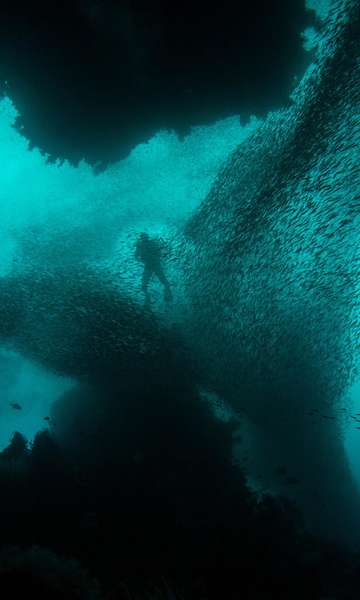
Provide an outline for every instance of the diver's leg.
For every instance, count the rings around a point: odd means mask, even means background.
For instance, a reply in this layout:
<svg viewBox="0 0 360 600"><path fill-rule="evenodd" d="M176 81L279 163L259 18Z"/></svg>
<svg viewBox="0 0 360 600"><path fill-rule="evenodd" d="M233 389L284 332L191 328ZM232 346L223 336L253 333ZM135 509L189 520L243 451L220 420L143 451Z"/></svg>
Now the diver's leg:
<svg viewBox="0 0 360 600"><path fill-rule="evenodd" d="M172 299L172 294L170 284L160 264L156 269L155 273L159 280L162 284L164 287L164 300L167 301L171 301Z"/></svg>
<svg viewBox="0 0 360 600"><path fill-rule="evenodd" d="M142 290L145 296L145 303L146 305L150 304L150 298L148 290L148 285L150 281L152 275L152 271L147 267L145 267L144 270L142 277Z"/></svg>
<svg viewBox="0 0 360 600"><path fill-rule="evenodd" d="M145 294L147 291L148 285L150 281L152 273L152 271L147 267L145 267L143 272L142 279L142 290Z"/></svg>

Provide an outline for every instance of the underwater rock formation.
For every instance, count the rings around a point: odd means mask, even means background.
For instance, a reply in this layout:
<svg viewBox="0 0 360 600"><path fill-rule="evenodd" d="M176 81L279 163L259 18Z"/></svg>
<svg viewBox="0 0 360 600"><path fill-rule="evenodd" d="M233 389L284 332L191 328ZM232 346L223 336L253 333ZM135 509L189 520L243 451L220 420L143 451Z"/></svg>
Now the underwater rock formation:
<svg viewBox="0 0 360 600"><path fill-rule="evenodd" d="M22 116L17 124L30 143L55 158L64 158L76 163L84 158L91 164L111 162L129 154L136 145L149 139L162 128L184 134L193 126L211 122L235 114L261 114L287 101L294 74L302 72L306 57L299 34L310 19L306 13L303 0L241 3L231 0L211 5L204 0L193 2L187 0L171 5L163 0L157 0L150 4L144 0L126 0L122 2L111 0L65 0L55 8L46 0L37 0L30 5L6 0L3 4L0 43L0 63L2 78L7 80L7 89Z"/></svg>
<svg viewBox="0 0 360 600"><path fill-rule="evenodd" d="M77 561L63 558L58 556L50 550L34 546L25 550L17 547L10 547L2 548L0 555L0 582L3 593L9 596L21 598L31 594L39 600L50 598L59 600L66 597L70 600L81 597L85 600L101 600L102 596L97 582L91 578L89 574L81 568Z"/></svg>
<svg viewBox="0 0 360 600"><path fill-rule="evenodd" d="M190 334L191 340L197 340L197 350L210 386L248 416L256 432L255 463L263 483L273 489L286 491L275 477L276 468L283 464L298 484L287 489L306 510L308 521L326 530L329 525L346 535L353 524L359 522L358 497L346 463L342 441L342 421L339 409L354 374L358 353L359 275L360 175L359 164L360 126L358 117L360 104L360 11L356 1L335 2L320 37L317 61L311 68L294 95L294 107L270 115L256 133L233 153L203 204L185 229L189 240L188 289L195 317Z"/></svg>

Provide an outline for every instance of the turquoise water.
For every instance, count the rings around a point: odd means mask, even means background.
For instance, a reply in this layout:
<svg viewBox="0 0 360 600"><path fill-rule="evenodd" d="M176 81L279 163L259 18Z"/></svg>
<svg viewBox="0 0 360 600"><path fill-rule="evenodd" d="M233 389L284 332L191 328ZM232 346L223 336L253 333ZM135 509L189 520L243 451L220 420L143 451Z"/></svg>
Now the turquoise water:
<svg viewBox="0 0 360 600"><path fill-rule="evenodd" d="M60 266L78 264L110 265L117 275L127 270L130 261L136 277L141 277L140 268L133 259L134 245L138 231L144 228L153 234L165 236L174 235L207 194L223 162L234 149L256 129L258 122L254 119L243 127L238 117L232 117L208 127L196 127L182 142L172 132L161 132L146 144L136 147L129 157L98 175L84 162L77 167L64 163L49 164L46 157L36 149L29 150L27 141L12 126L18 113L8 97L0 101L0 273L3 278L16 270L40 269L46 273ZM31 440L39 429L51 425L43 420L51 411L51 404L73 385L71 381L47 371L41 366L23 358L10 347L5 347L0 356L0 380L2 387L0 434L0 448L6 447L14 430L18 430ZM23 233L34 242L23 249L22 244ZM14 401L22 406L22 411L15 411L10 405ZM45 248L44 254L37 254L38 245Z"/></svg>
<svg viewBox="0 0 360 600"><path fill-rule="evenodd" d="M360 424L356 423L351 418L345 434L345 446L349 460L353 475L360 490L360 429L356 429ZM352 412L353 416L360 412L360 381L353 384L349 392L350 401L353 408Z"/></svg>
<svg viewBox="0 0 360 600"><path fill-rule="evenodd" d="M327 455L332 436L343 435L337 449L345 448L356 479L360 482L359 437L350 417L336 416L342 427L314 426L304 417L304 402L310 403L309 388L317 402L328 400L326 394L335 394L338 409L343 402L351 415L358 402L358 384L348 390L352 355L359 320L353 279L358 253L358 230L351 225L358 215L355 189L358 164L358 106L355 94L345 93L356 86L356 69L346 83L337 71L329 83L321 68L334 49L326 40L320 44L318 65L312 65L293 95L295 107L270 114L264 123L253 119L246 126L235 116L207 127L197 127L181 142L173 132L160 132L152 140L135 148L130 156L97 176L84 161L77 168L65 163L51 163L12 127L17 111L7 97L0 104L0 273L4 280L13 273L20 280L43 273L46 286L56 270L63 269L65 297L68 273L96 272L95 287L109 279L139 307L141 268L132 256L137 235L142 229L162 238L168 246L167 271L177 293L174 308L164 309L158 283L151 284L158 318L183 323L189 309L188 295L201 310L197 333L208 362L209 382L217 377L231 400L231 383L256 422L266 410L269 421L263 420L263 457L267 457L281 438L276 459L296 440L295 464L306 478L313 464L300 464L306 449L308 462L319 450L332 478L334 445ZM41 366L41 359L51 353L52 331L62 341L66 353L80 339L65 330L66 303L57 287L57 297L39 293L42 283L38 281L36 291L25 306L28 342L39 363L20 357L17 343L4 345L0 359L2 386L0 444L4 448L15 428L31 439L39 428L51 426L51 421L44 421L54 403L74 382ZM307 48L316 48L320 39L313 30L306 33ZM316 95L323 82L334 108ZM319 15L326 18L331 3L317 3ZM348 293L353 303L353 331L349 330ZM252 386L251 377L258 377L259 389L243 390L243 381ZM190 221L192 232L184 242L183 230ZM58 321L48 330L54 305ZM278 421L285 416L290 419L278 431ZM332 405L324 418L335 419ZM267 378L272 383L268 388L262 384ZM16 401L22 410L9 406ZM309 448L303 448L305 436ZM47 313L42 321L41 309Z"/></svg>
<svg viewBox="0 0 360 600"><path fill-rule="evenodd" d="M0 102L0 154L2 158L0 215L1 219L1 251L0 272L4 277L17 268L19 259L23 267L38 259L34 254L18 256L20 236L31 228L41 242L54 240L63 233L70 242L68 247L61 246L61 257L56 253L48 253L46 264L40 265L45 271L64 263L79 262L116 265L118 257L127 264L131 259L136 233L143 228L155 235L169 236L176 235L186 220L199 205L210 189L223 163L235 148L257 129L260 123L255 119L243 127L239 118L233 117L206 127L195 128L182 142L172 132L161 132L148 143L136 147L130 156L97 176L84 161L77 168L65 163L49 164L37 149L29 150L27 142L12 126L17 113L8 97ZM56 375L22 357L11 349L3 348L0 360L4 365L0 373L3 391L1 406L0 447L7 446L14 430L18 430L31 440L39 429L52 425L43 419L51 413L51 405L74 384L71 380ZM345 447L355 476L360 485L360 433L350 422L345 435ZM360 405L359 384L351 389L351 403ZM105 235L111 240L105 254L96 239ZM70 240L75 237L82 241L80 254L74 250ZM21 412L11 408L10 402L18 402L22 407ZM106 216L104 220L103 208L106 204Z"/></svg>

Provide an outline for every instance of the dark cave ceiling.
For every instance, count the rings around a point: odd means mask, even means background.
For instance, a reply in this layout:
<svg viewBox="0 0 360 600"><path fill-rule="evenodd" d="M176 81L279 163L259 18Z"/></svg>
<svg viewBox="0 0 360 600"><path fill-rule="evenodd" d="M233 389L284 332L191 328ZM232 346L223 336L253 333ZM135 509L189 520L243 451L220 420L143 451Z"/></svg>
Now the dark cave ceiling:
<svg viewBox="0 0 360 600"><path fill-rule="evenodd" d="M75 164L82 158L100 167L126 156L136 144L147 140L160 129L175 130L180 136L186 134L191 126L204 124L238 113L245 119L251 114L261 115L286 103L294 76L301 73L309 59L302 47L300 33L308 23L311 15L305 11L304 0L273 0L265 3L255 0L248 4L233 0L225 0L212 8L208 2L184 0L180 3L157 0L150 3L145 0L95 0L35 1L23 6L16 0L12 2L5 0L2 4L0 47L0 76L7 84L4 89L14 101L22 116L16 124L31 142L53 158L66 158Z"/></svg>

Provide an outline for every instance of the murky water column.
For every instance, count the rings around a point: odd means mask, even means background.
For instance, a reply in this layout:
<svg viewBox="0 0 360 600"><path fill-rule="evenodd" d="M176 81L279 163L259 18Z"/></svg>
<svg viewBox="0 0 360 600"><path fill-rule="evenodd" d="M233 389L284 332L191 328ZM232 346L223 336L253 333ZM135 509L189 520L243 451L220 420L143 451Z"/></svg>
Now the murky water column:
<svg viewBox="0 0 360 600"><path fill-rule="evenodd" d="M337 536L351 535L360 521L359 497L350 473L343 442L344 421L342 409L346 392L355 376L358 352L359 326L359 203L360 181L359 158L360 136L360 17L357 2L335 2L319 39L317 62L312 65L294 96L294 106L269 116L263 126L233 154L201 208L186 229L188 244L188 289L194 316L190 335L195 342L211 387L251 419L256 440L252 468L264 486L293 496L305 510L306 520L315 529ZM289 485L283 485L277 474L285 471L290 475Z"/></svg>

